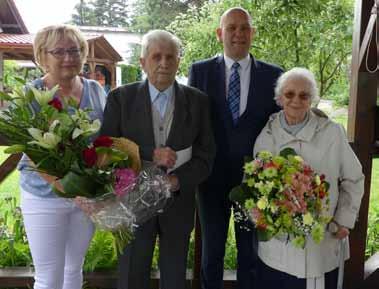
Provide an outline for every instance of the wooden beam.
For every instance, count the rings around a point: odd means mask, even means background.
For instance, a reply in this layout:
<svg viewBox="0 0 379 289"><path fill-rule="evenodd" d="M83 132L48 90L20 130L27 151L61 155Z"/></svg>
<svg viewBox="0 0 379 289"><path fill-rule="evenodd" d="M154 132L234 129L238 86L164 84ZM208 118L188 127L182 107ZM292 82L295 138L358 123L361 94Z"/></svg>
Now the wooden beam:
<svg viewBox="0 0 379 289"><path fill-rule="evenodd" d="M20 154L13 154L15 155L11 155L1 164L0 169L0 183L15 169L22 155Z"/></svg>
<svg viewBox="0 0 379 289"><path fill-rule="evenodd" d="M351 76L349 109L348 128L348 133L349 141L353 142L353 147L363 167L363 172L365 176L364 194L357 223L350 236L350 243L351 257L345 268L345 288L363 288L364 273L365 251L367 232L368 211L369 203L372 163L373 152L375 140L375 120L376 102L378 86L378 76L374 73L369 73L366 67L366 61L359 62L359 55L367 55L368 65L375 68L377 63L376 56L376 49L375 45L371 45L370 50L366 51L367 47L362 46L363 39L370 19L373 5L373 0L357 0L356 3L354 27Z"/></svg>
<svg viewBox="0 0 379 289"><path fill-rule="evenodd" d="M17 24L8 24L0 23L0 28L19 28L19 25Z"/></svg>
<svg viewBox="0 0 379 289"><path fill-rule="evenodd" d="M104 59L92 57L87 57L87 62L95 62L99 64L114 64L114 62L108 59Z"/></svg>
<svg viewBox="0 0 379 289"><path fill-rule="evenodd" d="M4 52L0 51L0 91L3 91L4 89L4 82L3 84L4 78L4 62L3 53Z"/></svg>
<svg viewBox="0 0 379 289"><path fill-rule="evenodd" d="M34 270L30 267L13 267L9 268L0 268L0 288L6 288L25 287L32 288L34 281ZM106 289L107 288L117 288L117 281L118 277L116 272L112 271L97 271L99 272L84 273L84 281L87 287L93 287ZM235 288L236 282L236 272L232 270L226 270L224 273L224 289L231 289ZM151 287L155 289L159 289L159 283L160 275L159 271L153 271L151 274ZM187 269L186 278L186 289L191 289L192 271Z"/></svg>

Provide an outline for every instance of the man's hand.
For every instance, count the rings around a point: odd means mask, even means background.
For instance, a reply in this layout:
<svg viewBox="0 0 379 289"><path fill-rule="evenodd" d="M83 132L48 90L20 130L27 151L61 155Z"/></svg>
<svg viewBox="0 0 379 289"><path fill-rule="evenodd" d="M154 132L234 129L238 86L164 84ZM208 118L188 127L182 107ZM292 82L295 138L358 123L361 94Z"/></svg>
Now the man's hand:
<svg viewBox="0 0 379 289"><path fill-rule="evenodd" d="M166 147L159 147L161 148L156 148L153 152L153 161L157 166L161 166L167 168L171 168L175 165L177 157L176 152L171 149L172 148Z"/></svg>

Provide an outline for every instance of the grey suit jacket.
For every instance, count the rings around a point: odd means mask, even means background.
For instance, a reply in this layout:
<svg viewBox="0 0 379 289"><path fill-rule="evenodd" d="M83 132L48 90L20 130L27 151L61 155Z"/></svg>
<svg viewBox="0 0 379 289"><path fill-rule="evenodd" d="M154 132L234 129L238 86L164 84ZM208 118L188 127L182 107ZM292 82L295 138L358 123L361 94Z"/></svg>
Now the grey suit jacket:
<svg viewBox="0 0 379 289"><path fill-rule="evenodd" d="M215 147L213 134L210 122L208 97L197 89L179 84L175 81L175 103L173 120L166 145L176 151L184 149L192 146L192 159L178 168L173 173L178 177L180 185L180 194L193 194L196 186L207 178L211 171L213 161L215 153ZM154 148L156 147L154 137L152 121L151 100L148 87L148 81L143 81L125 85L114 90L109 93L104 113L104 119L101 130L101 134L117 137L125 137L135 142L139 145L140 149L141 159L151 161Z"/></svg>

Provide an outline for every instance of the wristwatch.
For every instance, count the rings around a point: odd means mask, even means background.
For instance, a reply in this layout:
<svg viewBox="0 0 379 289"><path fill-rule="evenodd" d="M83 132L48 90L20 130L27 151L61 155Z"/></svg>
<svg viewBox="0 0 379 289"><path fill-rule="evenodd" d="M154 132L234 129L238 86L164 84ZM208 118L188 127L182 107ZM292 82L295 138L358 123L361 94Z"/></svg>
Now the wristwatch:
<svg viewBox="0 0 379 289"><path fill-rule="evenodd" d="M328 231L333 234L336 234L338 231L340 227L338 223L334 221L331 221L328 225Z"/></svg>

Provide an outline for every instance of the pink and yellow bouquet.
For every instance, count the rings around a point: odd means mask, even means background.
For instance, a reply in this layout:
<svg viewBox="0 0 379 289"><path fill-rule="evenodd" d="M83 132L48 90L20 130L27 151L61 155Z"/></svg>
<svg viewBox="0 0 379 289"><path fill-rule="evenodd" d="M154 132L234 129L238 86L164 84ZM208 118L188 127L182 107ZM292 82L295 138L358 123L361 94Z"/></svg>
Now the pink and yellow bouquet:
<svg viewBox="0 0 379 289"><path fill-rule="evenodd" d="M318 174L297 155L293 149L286 148L277 157L266 151L259 152L254 160L244 162L244 178L242 184L234 188L230 193L230 199L238 203L250 221L252 221L257 230L259 239L264 242L274 237L289 240L297 247L304 248L308 237L312 238L314 242L319 243L323 240L326 224L331 220L327 215L329 200L328 194L329 185L325 180L325 176Z"/></svg>

